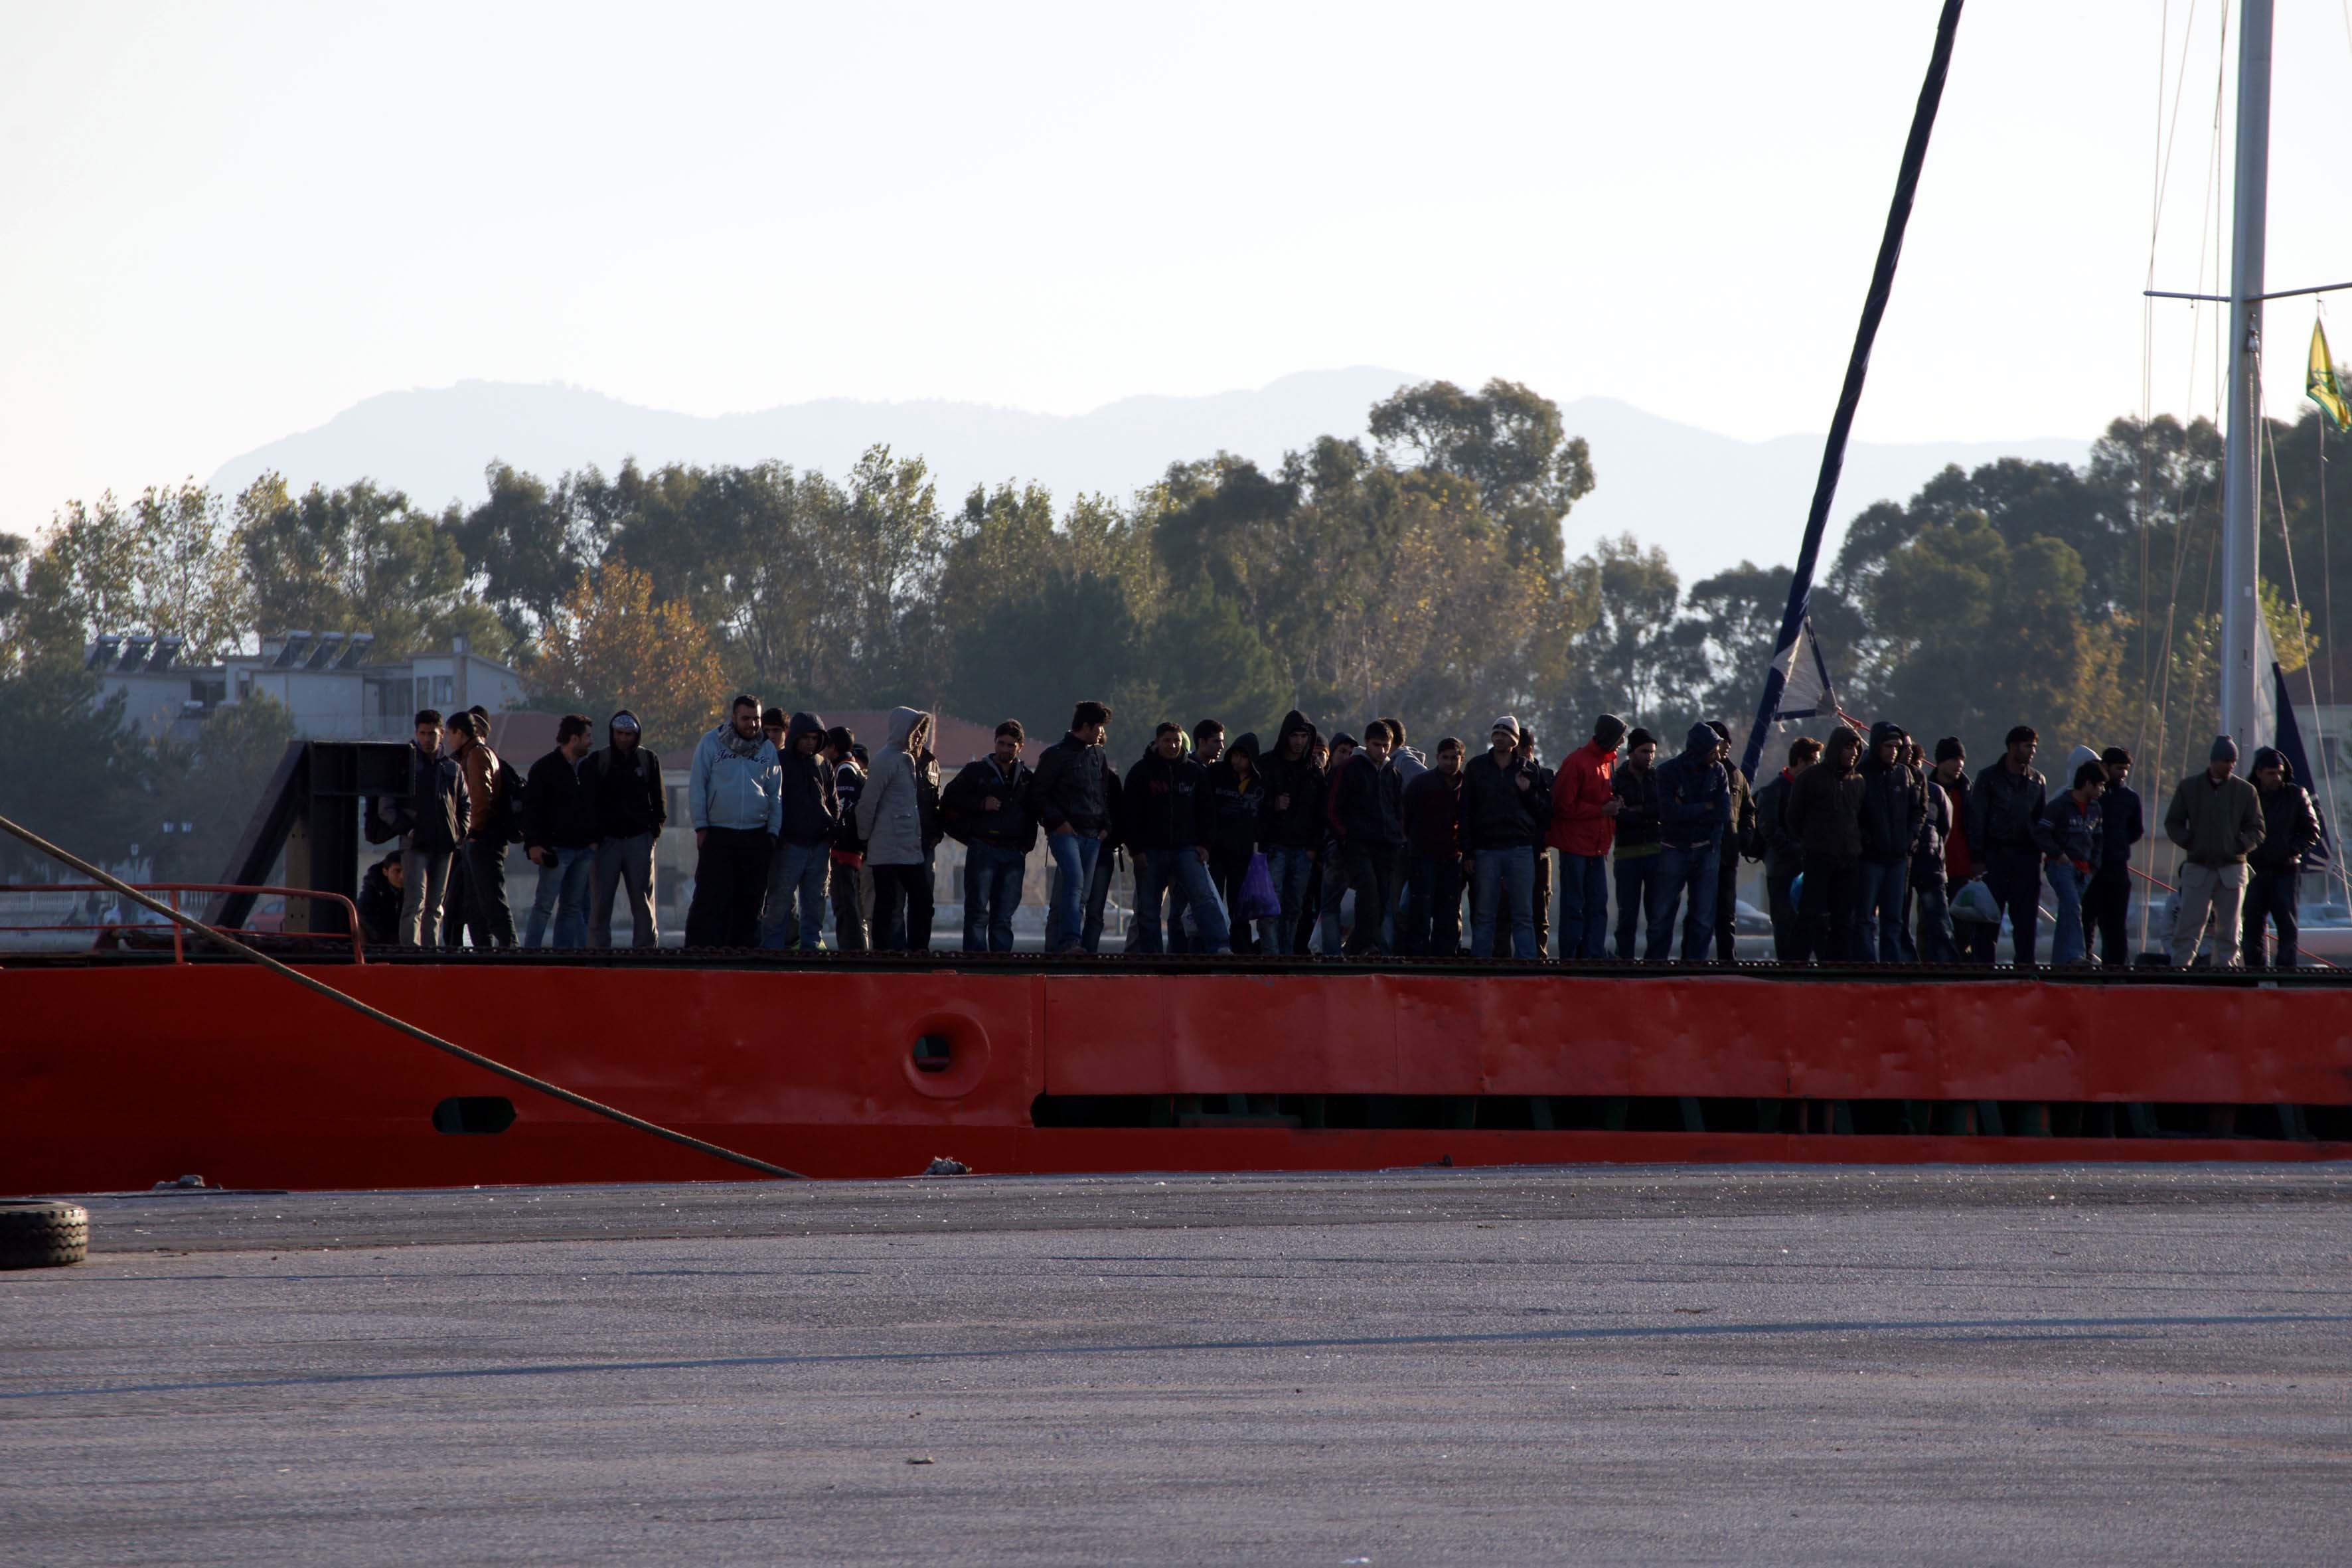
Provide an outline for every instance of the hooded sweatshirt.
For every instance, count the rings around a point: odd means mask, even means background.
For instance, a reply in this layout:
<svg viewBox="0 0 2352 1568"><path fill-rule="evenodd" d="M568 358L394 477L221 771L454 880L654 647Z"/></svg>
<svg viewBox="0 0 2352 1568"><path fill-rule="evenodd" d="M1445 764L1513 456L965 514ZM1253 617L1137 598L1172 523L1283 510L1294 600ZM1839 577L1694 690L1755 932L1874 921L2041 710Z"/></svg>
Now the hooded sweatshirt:
<svg viewBox="0 0 2352 1568"><path fill-rule="evenodd" d="M2167 836L2184 851L2189 863L2208 868L2243 863L2265 837L2265 816L2255 786L2248 780L2232 773L2217 783L2202 769L2180 781L2164 820Z"/></svg>
<svg viewBox="0 0 2352 1568"><path fill-rule="evenodd" d="M779 755L781 799L780 841L805 847L831 842L839 828L839 812L834 765L815 751L803 757L798 746L803 737L814 737L821 748L826 727L821 716L796 710L791 717Z"/></svg>
<svg viewBox="0 0 2352 1568"><path fill-rule="evenodd" d="M1882 721L1872 727L1869 752L1859 765L1864 785L1860 814L1863 858L1879 865L1906 862L1916 849L1926 813L1925 791L1917 773L1903 759L1899 749L1905 735L1898 725ZM1882 762L1879 749L1890 741L1899 747L1895 762Z"/></svg>
<svg viewBox="0 0 2352 1568"><path fill-rule="evenodd" d="M1671 847L1701 847L1714 841L1730 819L1730 793L1726 766L1716 758L1721 740L1708 725L1700 722L1689 729L1684 752L1656 767L1661 842Z"/></svg>
<svg viewBox="0 0 2352 1568"><path fill-rule="evenodd" d="M2274 762L2283 771L2279 788L2266 792L2256 786L2264 826L2263 840L2249 855L2249 865L2254 870L2274 875L2294 871L2305 855L2320 841L2321 827L2310 795L2295 782L2291 764L2274 748L2258 748L2253 758L2253 772L2258 775L2264 766Z"/></svg>
<svg viewBox="0 0 2352 1568"><path fill-rule="evenodd" d="M1255 732L1246 732L1233 742L1216 764L1207 769L1207 781L1212 791L1213 818L1210 837L1213 852L1226 859L1244 860L1256 850L1267 793L1260 764L1259 744ZM1252 771L1245 785L1233 758L1245 757Z"/></svg>
<svg viewBox="0 0 2352 1568"><path fill-rule="evenodd" d="M1285 715L1275 744L1259 762L1267 791L1263 841L1268 849L1318 849L1324 841L1325 826L1321 807L1325 794L1325 776L1315 764L1311 742L1296 760L1285 756L1285 740L1295 731L1313 735L1313 724L1295 708ZM1278 804L1286 797L1288 805Z"/></svg>
<svg viewBox="0 0 2352 1568"><path fill-rule="evenodd" d="M613 726L625 717L635 722L635 715L621 709L608 721L608 745L587 759L602 837L611 839L658 835L667 821L667 806L659 758L643 744L641 736L633 734L626 742Z"/></svg>
<svg viewBox="0 0 2352 1568"><path fill-rule="evenodd" d="M866 844L865 859L868 866L922 865L925 858L916 755L908 749L919 725L929 728L929 714L902 705L890 710L883 749L874 754L872 773L858 798L856 809L856 826Z"/></svg>

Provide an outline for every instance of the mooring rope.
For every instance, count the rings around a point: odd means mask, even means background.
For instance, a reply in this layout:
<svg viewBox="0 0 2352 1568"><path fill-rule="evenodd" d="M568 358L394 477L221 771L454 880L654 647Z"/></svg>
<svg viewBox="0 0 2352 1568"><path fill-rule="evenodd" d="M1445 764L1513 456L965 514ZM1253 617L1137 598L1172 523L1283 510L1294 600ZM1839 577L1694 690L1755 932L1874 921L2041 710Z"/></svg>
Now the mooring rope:
<svg viewBox="0 0 2352 1568"><path fill-rule="evenodd" d="M238 957L248 959L279 976L422 1044L557 1100L670 1142L770 1176L787 1179L806 1179L801 1173L701 1140L593 1100L447 1040L360 1000L150 896L2 816L0 828L37 850Z"/></svg>

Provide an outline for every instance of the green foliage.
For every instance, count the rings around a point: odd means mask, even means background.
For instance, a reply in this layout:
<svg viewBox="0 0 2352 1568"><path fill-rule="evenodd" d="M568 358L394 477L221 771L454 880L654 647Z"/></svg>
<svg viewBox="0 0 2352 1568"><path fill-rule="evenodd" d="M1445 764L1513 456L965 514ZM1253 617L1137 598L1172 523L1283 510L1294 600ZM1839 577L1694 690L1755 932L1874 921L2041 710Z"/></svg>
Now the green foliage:
<svg viewBox="0 0 2352 1568"><path fill-rule="evenodd" d="M471 576L480 579L487 605L505 627L508 641L519 647L566 601L582 574L600 560L611 534L610 520L594 502L603 479L593 468L564 477L553 487L496 460L484 470L489 495L450 531Z"/></svg>
<svg viewBox="0 0 2352 1568"><path fill-rule="evenodd" d="M437 518L413 509L405 496L363 479L331 492L315 484L298 498L275 473L262 476L236 499L234 510L257 626L271 630L371 631L378 657L397 657L444 638L453 619L467 603L467 563L456 537L459 517Z"/></svg>
<svg viewBox="0 0 2352 1568"><path fill-rule="evenodd" d="M1126 609L1118 583L1092 574L1055 568L1020 584L1018 593L1003 597L976 621L955 630L952 674L940 694L943 710L989 725L1005 718L1017 718L1030 733L1047 742L1063 733L1076 701L1091 699L1109 701L1118 716L1114 728L1125 728L1160 711L1160 689L1149 682L1135 621Z"/></svg>
<svg viewBox="0 0 2352 1568"><path fill-rule="evenodd" d="M33 606L22 632L32 645L61 658L79 656L86 628L142 631L184 638L184 660L207 663L239 646L253 612L253 596L238 566L230 521L220 500L192 480L170 487L150 487L126 508L110 491L93 504L74 500L59 512L39 554L23 560L21 588Z"/></svg>
<svg viewBox="0 0 2352 1568"><path fill-rule="evenodd" d="M0 677L0 732L8 735L13 765L0 770L0 814L26 826L79 855L103 863L118 860L151 823L154 760L126 719L121 695L98 701L99 682L73 658L37 656ZM15 880L54 876L58 869L12 838L0 835L0 875Z"/></svg>
<svg viewBox="0 0 2352 1568"><path fill-rule="evenodd" d="M1371 411L1370 433L1385 447L1394 444L1409 448L1425 469L1457 477L1478 487L1485 508L1502 526L1517 557L1556 575L1562 558L1561 523L1574 502L1591 491L1594 481L1586 442L1567 437L1556 405L1517 383L1494 379L1474 395L1443 380L1401 389Z"/></svg>

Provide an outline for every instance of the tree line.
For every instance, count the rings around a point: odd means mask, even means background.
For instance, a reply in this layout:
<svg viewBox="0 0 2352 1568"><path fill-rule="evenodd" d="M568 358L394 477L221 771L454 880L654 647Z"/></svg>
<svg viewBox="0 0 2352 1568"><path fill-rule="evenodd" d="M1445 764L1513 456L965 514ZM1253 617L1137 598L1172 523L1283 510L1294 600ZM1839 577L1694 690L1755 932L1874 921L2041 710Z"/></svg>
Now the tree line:
<svg viewBox="0 0 2352 1568"><path fill-rule="evenodd" d="M1561 756L1604 710L1675 736L1697 718L1748 719L1788 593L1789 567L1747 563L1685 586L1663 553L1626 535L1567 545L1574 506L1597 482L1593 456L1547 397L1500 379L1472 392L1440 381L1404 387L1371 408L1366 438L1323 437L1270 467L1225 454L1179 461L1136 495L1055 498L1035 484L1000 483L944 502L921 458L876 447L839 478L783 464L588 468L548 479L491 462L482 501L433 510L368 479L296 492L273 474L228 497L191 482L65 506L39 542L0 534L0 719L33 747L0 785L0 802L100 849L141 838L200 774L226 788L253 771L232 752L282 745L283 726L249 714L174 759L136 741L117 713L92 708L79 655L89 635L131 627L185 637L188 663L215 658L267 630L370 631L380 658L446 643L454 633L522 669L538 707L637 710L657 748L683 747L740 688L789 710L919 706L1054 736L1078 697L1110 701L1139 744L1152 721L1209 717L1263 734L1292 705L1340 728L1397 713L1422 744L1514 712ZM1937 475L1913 498L1863 508L1813 600L1846 709L1990 752L2016 721L2059 739L2151 748L2167 773L2212 732L2221 439L2210 420L2114 421L2082 466L2011 458ZM2263 566L2272 634L2290 668L2313 657L2336 569L2326 548L2323 435L2317 416L2276 423ZM2282 592L2291 555L2305 600L2299 618Z"/></svg>

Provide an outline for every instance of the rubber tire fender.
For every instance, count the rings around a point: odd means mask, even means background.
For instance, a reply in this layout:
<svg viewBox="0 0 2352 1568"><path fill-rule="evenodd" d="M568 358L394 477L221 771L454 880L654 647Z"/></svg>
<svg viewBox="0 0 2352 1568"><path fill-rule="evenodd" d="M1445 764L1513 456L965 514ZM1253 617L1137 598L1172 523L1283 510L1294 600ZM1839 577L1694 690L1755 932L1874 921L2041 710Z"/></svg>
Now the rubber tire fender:
<svg viewBox="0 0 2352 1568"><path fill-rule="evenodd" d="M89 1212L79 1205L49 1200L0 1199L0 1269L68 1266L84 1261L88 1254Z"/></svg>

